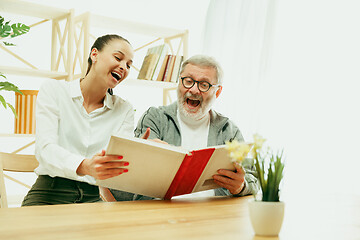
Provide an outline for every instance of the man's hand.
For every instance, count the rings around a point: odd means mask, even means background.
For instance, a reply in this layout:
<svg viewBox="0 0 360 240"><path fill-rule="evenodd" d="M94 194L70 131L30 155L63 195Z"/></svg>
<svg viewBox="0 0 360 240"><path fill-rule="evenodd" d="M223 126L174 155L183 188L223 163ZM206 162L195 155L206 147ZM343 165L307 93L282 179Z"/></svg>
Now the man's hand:
<svg viewBox="0 0 360 240"><path fill-rule="evenodd" d="M150 137L150 132L151 132L150 128L147 128L146 132L144 134L141 138L144 139L148 139L149 135ZM166 142L161 140L156 138L157 139L149 139L149 141L151 141L164 144L169 144Z"/></svg>
<svg viewBox="0 0 360 240"><path fill-rule="evenodd" d="M241 165L235 163L234 165L236 169L236 172L235 172L228 170L222 169L218 170L218 175L213 175L214 182L220 186L229 190L231 194L238 194L242 191L245 186L245 172Z"/></svg>
<svg viewBox="0 0 360 240"><path fill-rule="evenodd" d="M109 155L105 156L105 149L102 152L95 155L90 159L84 159L79 166L76 172L79 176L88 175L92 176L96 179L102 180L117 176L123 173L128 172L128 169L122 167L130 165L125 161L119 161L124 157L116 155Z"/></svg>
<svg viewBox="0 0 360 240"><path fill-rule="evenodd" d="M146 129L146 131L142 137L140 138L144 139L148 139L149 135L150 137L150 133L151 131L149 127Z"/></svg>

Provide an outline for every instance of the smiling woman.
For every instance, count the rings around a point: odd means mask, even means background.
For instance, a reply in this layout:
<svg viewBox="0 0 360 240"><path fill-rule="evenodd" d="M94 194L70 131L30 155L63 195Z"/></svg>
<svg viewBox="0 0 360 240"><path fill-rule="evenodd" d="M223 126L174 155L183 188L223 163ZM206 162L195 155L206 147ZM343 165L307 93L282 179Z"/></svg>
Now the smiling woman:
<svg viewBox="0 0 360 240"><path fill-rule="evenodd" d="M38 94L36 110L36 157L39 162L39 166L35 171L39 176L37 180L23 201L23 206L90 202L100 201L99 190L95 183L95 179L107 179L127 172L129 163L121 160L123 156L106 156L103 150L108 142L111 135L121 134L131 136L133 128L134 110L129 103L117 96L109 94L108 90L115 87L128 76L133 57L133 49L127 40L117 35L104 35L96 40L91 49L87 74L83 79L68 82L55 80L48 81L43 84Z"/></svg>
<svg viewBox="0 0 360 240"><path fill-rule="evenodd" d="M128 40L120 36L116 35L105 35L98 38L92 46L90 55L88 59L88 67L85 79L89 79L90 81L101 76L96 74L103 73L105 77L111 75L110 79L112 80L113 84L110 84L109 93L112 94L112 89L119 83L127 77L129 73L130 67L133 61L134 53L132 48ZM95 63L101 58L105 61L100 61L100 64ZM93 64L96 69L91 71Z"/></svg>

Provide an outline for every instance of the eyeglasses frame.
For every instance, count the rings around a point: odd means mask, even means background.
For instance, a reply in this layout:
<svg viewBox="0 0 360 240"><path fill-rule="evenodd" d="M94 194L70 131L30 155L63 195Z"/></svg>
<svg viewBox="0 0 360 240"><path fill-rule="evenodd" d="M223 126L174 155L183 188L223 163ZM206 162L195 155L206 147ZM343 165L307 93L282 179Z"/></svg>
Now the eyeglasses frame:
<svg viewBox="0 0 360 240"><path fill-rule="evenodd" d="M221 85L219 84L213 84L215 85L208 83L210 82L204 81L199 81L192 79L194 78L188 77L180 77L182 84L185 87L183 88L190 89L196 84L194 83L197 83L197 87L200 92L208 92L211 88L212 87L217 87ZM186 87L183 82L185 78L189 78L193 81L193 85L192 83L191 87ZM209 84L209 88L205 91L200 90L199 85L201 83L202 83L205 82Z"/></svg>

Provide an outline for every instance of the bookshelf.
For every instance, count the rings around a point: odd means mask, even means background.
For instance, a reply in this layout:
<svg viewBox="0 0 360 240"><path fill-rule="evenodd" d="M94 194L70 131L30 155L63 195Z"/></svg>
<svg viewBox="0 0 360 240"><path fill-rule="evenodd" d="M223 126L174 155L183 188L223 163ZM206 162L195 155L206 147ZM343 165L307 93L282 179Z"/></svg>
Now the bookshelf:
<svg viewBox="0 0 360 240"><path fill-rule="evenodd" d="M29 16L40 20L38 22L31 24L23 22L33 28L50 21L51 35L51 65L50 69L41 69L33 65L31 59L25 59L13 52L8 48L0 45L0 52L5 51L22 62L23 66L12 66L0 65L0 71L4 74L44 78L50 78L70 81L84 76L86 71L88 54L91 46L96 37L91 34L92 28L106 28L121 35L124 33L131 33L150 37L151 41L142 43L140 46L133 46L136 52L158 43L164 43L169 46L170 54L187 57L188 47L188 31L148 24L93 14L89 12L76 16L73 9L62 9L24 1L22 0L0 0L0 12L5 12L22 16ZM154 81L139 80L135 78L130 79L128 78L123 85L137 85L150 88L153 87L163 89L163 105L167 105L171 101L169 91L176 89L176 84L170 83L158 83ZM134 70L139 70L135 65ZM32 34L31 30L28 34Z"/></svg>

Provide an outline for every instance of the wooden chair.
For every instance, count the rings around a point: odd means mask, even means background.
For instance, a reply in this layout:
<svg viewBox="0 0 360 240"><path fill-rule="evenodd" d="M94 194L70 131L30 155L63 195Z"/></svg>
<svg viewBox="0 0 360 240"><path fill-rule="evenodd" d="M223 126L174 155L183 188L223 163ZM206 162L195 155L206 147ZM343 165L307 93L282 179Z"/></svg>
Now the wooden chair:
<svg viewBox="0 0 360 240"><path fill-rule="evenodd" d="M6 190L5 185L4 175L4 171L21 172L33 172L38 165L39 164L34 155L28 155L9 153L0 152L0 206L3 208L7 208L8 206ZM30 189L30 186L14 178L7 176L7 178L17 183Z"/></svg>

